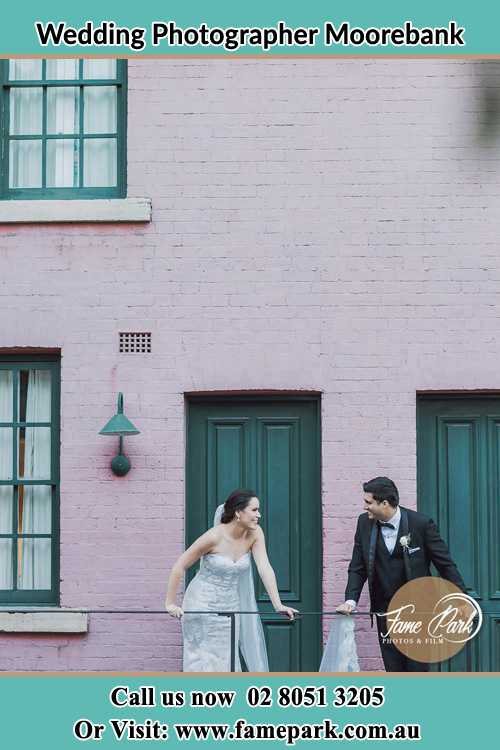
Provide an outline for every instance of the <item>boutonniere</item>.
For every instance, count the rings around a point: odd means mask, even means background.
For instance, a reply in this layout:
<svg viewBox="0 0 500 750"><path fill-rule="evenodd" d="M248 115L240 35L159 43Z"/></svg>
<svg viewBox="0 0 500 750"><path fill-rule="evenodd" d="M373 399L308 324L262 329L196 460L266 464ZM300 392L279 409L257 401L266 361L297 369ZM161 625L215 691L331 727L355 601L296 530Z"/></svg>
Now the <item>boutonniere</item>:
<svg viewBox="0 0 500 750"><path fill-rule="evenodd" d="M402 546L404 551L407 552L409 551L409 547L411 540L411 535L409 532L407 535L401 536L400 541L399 539L401 546Z"/></svg>

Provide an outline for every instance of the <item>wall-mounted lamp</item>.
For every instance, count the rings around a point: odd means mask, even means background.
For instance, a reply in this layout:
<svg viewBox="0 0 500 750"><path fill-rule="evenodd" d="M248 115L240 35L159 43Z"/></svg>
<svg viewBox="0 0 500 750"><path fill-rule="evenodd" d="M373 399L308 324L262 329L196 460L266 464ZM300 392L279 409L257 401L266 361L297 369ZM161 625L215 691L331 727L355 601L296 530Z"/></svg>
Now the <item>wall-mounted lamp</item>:
<svg viewBox="0 0 500 750"><path fill-rule="evenodd" d="M127 435L133 435L140 434L140 432L123 413L123 395L120 391L118 395L117 412L99 432L100 435L117 435L120 437L119 446L119 453L111 460L111 468L114 474L118 476L123 476L127 474L131 466L130 460L123 454L123 437Z"/></svg>

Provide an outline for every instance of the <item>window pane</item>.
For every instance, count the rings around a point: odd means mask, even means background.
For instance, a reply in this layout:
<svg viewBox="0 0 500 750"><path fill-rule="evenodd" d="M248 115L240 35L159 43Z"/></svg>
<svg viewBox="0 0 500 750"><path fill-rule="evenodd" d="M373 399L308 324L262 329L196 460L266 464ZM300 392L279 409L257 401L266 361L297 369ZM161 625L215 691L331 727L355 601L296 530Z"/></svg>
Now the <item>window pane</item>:
<svg viewBox="0 0 500 750"><path fill-rule="evenodd" d="M42 78L42 60L9 60L9 80L37 80Z"/></svg>
<svg viewBox="0 0 500 750"><path fill-rule="evenodd" d="M84 149L84 186L89 187L107 187L116 185L117 178L116 153L116 139L110 138L108 139L95 139L85 140Z"/></svg>
<svg viewBox="0 0 500 750"><path fill-rule="evenodd" d="M84 88L84 132L88 134L100 134L115 133L117 128L117 117L116 113L117 91L115 86L104 86L98 87L90 86Z"/></svg>
<svg viewBox="0 0 500 750"><path fill-rule="evenodd" d="M49 427L29 427L18 429L18 474L20 478L50 480L51 476L51 431Z"/></svg>
<svg viewBox="0 0 500 750"><path fill-rule="evenodd" d="M46 183L47 187L79 187L79 141L71 139L65 139L63 140L49 140L47 143L47 170Z"/></svg>
<svg viewBox="0 0 500 750"><path fill-rule="evenodd" d="M41 141L27 140L21 141L11 141L9 155L10 166L9 173L9 188L39 188L42 184L42 146Z"/></svg>
<svg viewBox="0 0 500 750"><path fill-rule="evenodd" d="M12 371L6 370L0 370L0 422L11 422L13 418L12 405L13 383L13 378Z"/></svg>
<svg viewBox="0 0 500 750"><path fill-rule="evenodd" d="M42 89L39 87L30 87L26 88L11 88L9 105L10 107L10 129L9 131L11 135L24 135L41 134L42 130Z"/></svg>
<svg viewBox="0 0 500 750"><path fill-rule="evenodd" d="M65 87L49 88L47 92L47 132L50 134L74 134L79 132L79 91L78 87Z"/></svg>
<svg viewBox="0 0 500 750"><path fill-rule="evenodd" d="M25 486L19 486L18 495L18 531L23 534L34 533L51 533L52 527L51 515L52 503L52 486L42 485Z"/></svg>
<svg viewBox="0 0 500 750"><path fill-rule="evenodd" d="M19 376L19 421L24 422L50 422L51 416L51 374L50 370L39 370L32 369L28 370L21 370Z"/></svg>
<svg viewBox="0 0 500 750"><path fill-rule="evenodd" d="M13 493L13 486L4 486L0 486L0 534L12 534L12 515Z"/></svg>
<svg viewBox="0 0 500 750"><path fill-rule="evenodd" d="M0 428L0 480L10 480L13 478L12 473L13 450L12 441L12 437L13 433L12 428Z"/></svg>
<svg viewBox="0 0 500 750"><path fill-rule="evenodd" d="M48 59L46 63L46 80L58 80L77 79L79 78L78 67L78 59Z"/></svg>
<svg viewBox="0 0 500 750"><path fill-rule="evenodd" d="M91 60L84 60L83 69L83 75L84 79L116 79L116 60Z"/></svg>
<svg viewBox="0 0 500 750"><path fill-rule="evenodd" d="M0 539L0 589L4 590L13 588L12 563L12 540Z"/></svg>
<svg viewBox="0 0 500 750"><path fill-rule="evenodd" d="M18 544L18 589L51 589L51 539L19 539Z"/></svg>

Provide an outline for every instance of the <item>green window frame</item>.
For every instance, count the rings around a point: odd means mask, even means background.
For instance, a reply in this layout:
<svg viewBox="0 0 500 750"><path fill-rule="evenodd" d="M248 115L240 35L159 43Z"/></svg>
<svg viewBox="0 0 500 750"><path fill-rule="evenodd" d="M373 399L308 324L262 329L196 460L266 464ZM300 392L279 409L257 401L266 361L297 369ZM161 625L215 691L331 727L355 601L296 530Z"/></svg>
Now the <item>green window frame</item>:
<svg viewBox="0 0 500 750"><path fill-rule="evenodd" d="M1 140L0 167L0 199L73 199L124 198L126 193L127 65L126 60L116 60L115 77L87 78L89 65L97 61L83 60L44 60L39 60L41 76L25 79L13 78L11 64L25 61L11 60L0 60L0 118ZM27 146L36 152L36 186L15 186L14 148L20 151ZM99 179L91 178L91 165L98 166L102 161L102 151L107 140L116 143L109 148L116 153L116 165L110 157L111 168L116 167L115 185L96 186ZM103 104L96 103L96 87L106 87L117 90L112 96L116 108L109 117L110 123L99 129L99 113L96 124L89 122ZM72 125L57 123L57 113L65 106L58 94L65 94L57 89L65 89L74 99ZM30 111L36 122L26 124L28 107L23 120L22 110L18 121L14 119L22 101L22 89L28 89L32 97L36 97L36 106ZM78 75L71 78L49 78L52 68L47 66L58 62L75 63ZM66 163L64 179L56 170L64 159ZM34 164L33 158L26 150L25 161ZM72 186L60 186L61 182L72 181ZM96 157L91 158L92 149ZM11 107L14 113L11 119Z"/></svg>
<svg viewBox="0 0 500 750"><path fill-rule="evenodd" d="M0 477L0 487L12 487L11 529L0 527L0 540L4 546L2 561L5 565L10 553L11 567L11 584L9 588L0 588L0 605L32 606L37 605L58 605L59 601L60 481L60 358L55 355L41 358L5 356L0 358L0 374L12 387L12 397L11 420L0 422L0 430L11 430L11 436L4 432L3 446L11 445L12 457L12 469L8 478ZM24 415L20 413L22 386L26 383L26 371L50 371L50 420L31 422L20 419L27 416L27 406ZM19 461L19 455L25 451L28 433L25 428L50 428L50 475L39 479L29 479L19 475L27 473L25 461ZM44 528L42 532L22 532L29 514L33 520L36 513L34 490L32 496L32 506L28 506L26 488L32 486L49 487L50 507L48 513L50 527ZM45 565L50 558L50 577L47 569L42 576L36 563L40 560L41 551L35 540L50 540L50 554L46 552L47 542L45 542ZM36 587L36 577L50 579L50 587ZM33 580L24 585L22 576L26 574L27 559L30 567L28 574L33 576ZM2 503L8 502L8 493L3 493ZM6 515L4 507L0 516L5 523ZM10 460L8 455L1 465L7 466ZM4 371L10 371L10 377ZM33 436L32 445L36 442Z"/></svg>

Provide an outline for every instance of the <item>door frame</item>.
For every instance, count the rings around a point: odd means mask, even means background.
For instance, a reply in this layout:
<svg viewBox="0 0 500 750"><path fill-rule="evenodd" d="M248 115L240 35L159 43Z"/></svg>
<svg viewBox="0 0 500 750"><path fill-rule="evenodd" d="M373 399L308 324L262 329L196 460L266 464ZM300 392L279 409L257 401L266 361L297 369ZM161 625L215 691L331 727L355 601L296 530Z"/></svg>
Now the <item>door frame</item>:
<svg viewBox="0 0 500 750"><path fill-rule="evenodd" d="M479 403L495 399L500 402L500 391L496 389L480 389L476 390L416 391L416 469L417 504L418 510L434 517L439 526L443 522L439 501L436 507L431 507L428 499L429 495L426 490L426 475L424 471L427 458L425 440L425 432L423 422L423 405L434 402L469 401L473 400ZM495 653L496 643L494 639L493 619L488 616L478 637L466 645L463 655L466 665L466 671L482 673L485 659L489 659L491 664L496 665L499 655ZM437 664L435 670L442 672L452 671L450 661ZM487 444L484 460L489 463L491 459L491 445ZM483 487L486 497L488 497L488 489ZM427 451L432 449L427 445ZM434 477L436 484L438 479Z"/></svg>
<svg viewBox="0 0 500 750"><path fill-rule="evenodd" d="M421 420L422 411L420 407L426 402L476 399L482 401L494 398L500 398L500 390L496 389L458 390L432 390L431 391L421 390L416 390L415 413L416 441L416 492L417 510L428 515L432 510L426 502L425 498L426 494L421 492L423 472L424 454L424 432ZM436 520L439 524L439 508L437 508ZM423 494L424 498L422 503L421 496Z"/></svg>
<svg viewBox="0 0 500 750"><path fill-rule="evenodd" d="M189 420L190 409L191 405L222 402L226 405L235 402L247 401L251 403L264 402L273 403L286 401L307 402L314 404L316 412L315 437L317 445L313 470L315 483L312 494L316 499L314 505L316 509L316 527L318 531L318 542L315 546L314 555L314 564L319 573L316 579L311 581L316 600L319 605L319 611L323 611L323 517L322 494L322 393L318 391L284 390L262 389L264 390L225 390L184 392L185 418L185 465L184 520L185 526L184 541L186 549L189 542L187 518L188 512L188 499L190 492L188 469L190 465L189 446L188 436L190 427ZM315 629L317 634L319 653L321 653L323 628L323 616L319 615Z"/></svg>

